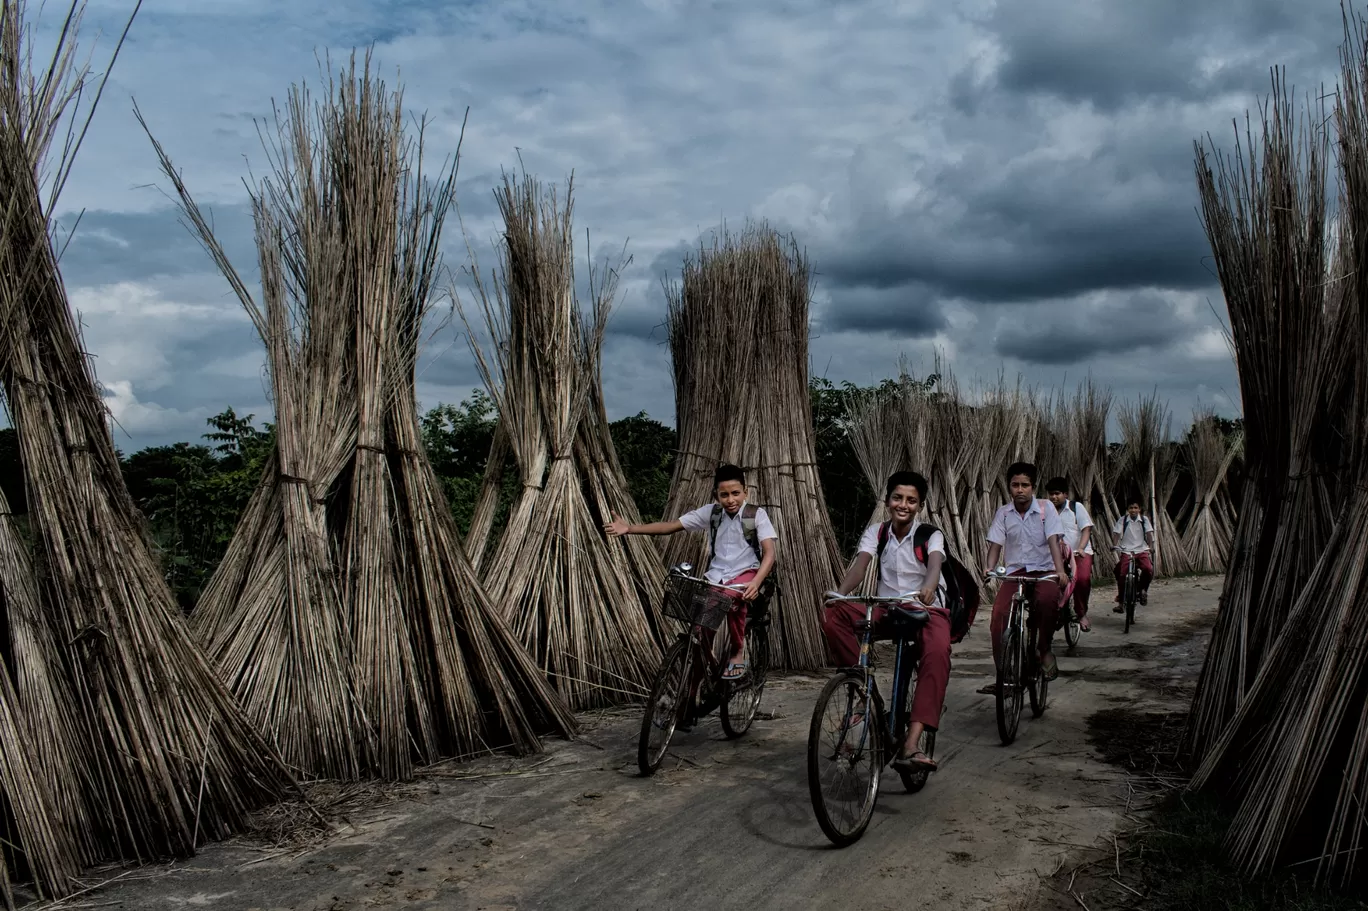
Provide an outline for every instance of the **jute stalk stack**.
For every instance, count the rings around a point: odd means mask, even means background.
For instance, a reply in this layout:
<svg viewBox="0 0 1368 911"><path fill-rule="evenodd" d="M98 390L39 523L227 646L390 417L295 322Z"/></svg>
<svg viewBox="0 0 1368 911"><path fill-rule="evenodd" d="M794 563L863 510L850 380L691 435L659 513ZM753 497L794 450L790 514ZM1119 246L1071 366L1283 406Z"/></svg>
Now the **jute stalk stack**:
<svg viewBox="0 0 1368 911"><path fill-rule="evenodd" d="M896 392L881 392L853 403L848 415L847 432L858 460L877 501L867 524L883 523L889 518L883 499L887 480L894 472L902 470L930 471L930 468L911 468L921 464L912 460L908 454L907 438L922 428L902 423L905 415L904 389ZM878 568L872 560L859 590L861 594L872 596L877 592Z"/></svg>
<svg viewBox="0 0 1368 911"><path fill-rule="evenodd" d="M353 57L347 70L328 79L326 100L315 105L304 88L293 89L267 150L275 172L252 193L263 300L250 294L160 145L156 148L188 221L236 292L267 348L276 408L277 450L218 570L203 595L191 622L254 721L291 763L311 776L410 778L414 764L501 748L536 751L540 730L573 730L573 720L487 599L460 547L459 534L420 442L414 377L423 322L441 274L440 233L454 196L455 160L432 177L422 170L422 125L415 140L405 135L401 92L391 92Z"/></svg>
<svg viewBox="0 0 1368 911"><path fill-rule="evenodd" d="M1285 86L1277 78L1259 139L1251 135L1233 157L1196 152L1204 218L1226 297L1242 384L1248 438L1246 494L1227 580L1227 600L1215 630L1193 708L1192 741L1203 761L1193 785L1221 791L1237 808L1227 842L1237 863L1251 873L1293 863L1313 871L1318 881L1368 881L1363 808L1368 795L1368 550L1368 360L1360 356L1368 337L1368 159L1368 59L1362 22L1346 15L1342 81L1334 117L1342 189L1337 245L1327 217L1326 174L1332 137L1322 102L1312 102L1299 124Z"/></svg>
<svg viewBox="0 0 1368 911"><path fill-rule="evenodd" d="M1156 573L1167 576L1176 575L1188 571L1190 564L1175 525L1168 511L1168 503L1176 483L1176 456L1171 440L1171 413L1156 393L1134 402L1123 404L1120 414L1120 422L1123 440L1119 461L1120 476L1123 481L1141 492L1146 512L1154 526L1154 554Z"/></svg>
<svg viewBox="0 0 1368 911"><path fill-rule="evenodd" d="M644 692L658 666L655 617L665 569L647 547L607 539L601 529L615 511L631 521L639 519L612 447L602 403L599 353L616 286L616 271L598 277L587 322L575 294L571 186L562 200L526 175L518 182L508 176L496 194L505 223L502 272L490 292L475 268L472 272L494 351L489 355L472 343L520 472L522 487L497 546L482 566L485 589L556 688L576 709L618 702ZM500 483L493 471L486 482Z"/></svg>
<svg viewBox="0 0 1368 911"><path fill-rule="evenodd" d="M72 890L71 869L91 859L192 854L198 842L237 830L249 811L280 796L291 783L276 754L250 725L191 639L144 536L144 528L124 485L101 397L66 297L49 232L49 219L94 105L81 106L87 72L74 64L74 36L83 5L72 5L50 69L31 73L23 3L0 6L0 199L5 200L0 229L0 388L19 438L34 549L31 587L20 556L6 559L7 619L17 636L7 676L13 675L14 690L0 695L10 705L9 737L37 724L24 748L30 768L7 746L6 796L19 818L9 840L43 890L59 895ZM33 828L37 801L44 802L46 836ZM56 161L49 160L50 143L59 134L68 137ZM48 737L54 742L38 748L32 741ZM26 773L34 791L24 794Z"/></svg>
<svg viewBox="0 0 1368 911"><path fill-rule="evenodd" d="M809 264L794 244L763 224L748 227L739 235L723 231L684 263L681 281L668 287L670 344L674 370L679 452L665 515L673 517L713 501L713 474L719 463L734 463L746 470L751 503L766 509L779 536L777 570L782 591L772 606L771 642L776 666L808 670L825 664L825 650L818 622L822 595L836 584L842 565L815 464L815 443L808 383ZM707 541L700 535L671 537L664 549L666 564L687 560L700 566L706 558Z"/></svg>
<svg viewBox="0 0 1368 911"><path fill-rule="evenodd" d="M1223 572L1229 558L1233 530L1228 523L1228 516L1219 501L1225 489L1226 476L1239 451L1238 441L1225 439L1216 425L1214 411L1195 412L1193 425L1184 447L1185 458L1193 486L1192 502L1184 517L1183 542L1194 570L1200 572Z"/></svg>
<svg viewBox="0 0 1368 911"><path fill-rule="evenodd" d="M1262 136L1248 132L1233 157L1196 146L1203 219L1226 301L1241 384L1246 442L1246 474L1222 601L1190 717L1190 743L1197 756L1204 756L1229 724L1262 665L1272 637L1287 625L1289 608L1309 578L1331 535L1337 481L1325 459L1337 449L1309 443L1344 433L1342 398L1351 387L1344 366L1343 346L1354 342L1344 323L1351 308L1339 305L1352 264L1339 265L1327 276L1326 174L1330 137L1317 129L1322 114L1313 110L1299 127L1286 85L1275 80L1272 100L1263 115Z"/></svg>

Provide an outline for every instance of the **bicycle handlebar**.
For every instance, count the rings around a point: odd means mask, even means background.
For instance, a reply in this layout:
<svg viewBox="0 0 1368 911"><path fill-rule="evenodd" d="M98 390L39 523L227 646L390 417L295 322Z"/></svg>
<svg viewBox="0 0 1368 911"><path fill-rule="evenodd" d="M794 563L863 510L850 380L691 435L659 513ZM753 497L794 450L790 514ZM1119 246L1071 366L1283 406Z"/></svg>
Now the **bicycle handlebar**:
<svg viewBox="0 0 1368 911"><path fill-rule="evenodd" d="M1004 566L985 573L985 578L1013 581L1034 583L1039 582L1057 582L1059 578L1058 574L1052 572L1046 573L1034 573L1022 575L1017 575L1009 573Z"/></svg>
<svg viewBox="0 0 1368 911"><path fill-rule="evenodd" d="M844 595L834 591L827 591L825 595L824 604L830 604L836 602L847 602L860 604L897 603L902 604L911 603L924 607L929 606L922 603L917 596L918 592L909 592L891 596L872 596Z"/></svg>
<svg viewBox="0 0 1368 911"><path fill-rule="evenodd" d="M672 573L669 577L695 582L719 589L738 592L743 592L747 589L748 585L736 585L720 583L714 583L707 579L679 573Z"/></svg>

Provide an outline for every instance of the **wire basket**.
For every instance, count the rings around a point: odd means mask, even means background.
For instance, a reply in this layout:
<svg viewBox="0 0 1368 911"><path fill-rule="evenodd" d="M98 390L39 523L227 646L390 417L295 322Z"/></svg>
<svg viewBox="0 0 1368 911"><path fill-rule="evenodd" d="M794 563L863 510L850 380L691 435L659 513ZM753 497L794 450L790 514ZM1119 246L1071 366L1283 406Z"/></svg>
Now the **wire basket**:
<svg viewBox="0 0 1368 911"><path fill-rule="evenodd" d="M732 605L732 599L702 581L678 576L671 576L667 579L664 604L664 612L666 616L711 630L718 630Z"/></svg>

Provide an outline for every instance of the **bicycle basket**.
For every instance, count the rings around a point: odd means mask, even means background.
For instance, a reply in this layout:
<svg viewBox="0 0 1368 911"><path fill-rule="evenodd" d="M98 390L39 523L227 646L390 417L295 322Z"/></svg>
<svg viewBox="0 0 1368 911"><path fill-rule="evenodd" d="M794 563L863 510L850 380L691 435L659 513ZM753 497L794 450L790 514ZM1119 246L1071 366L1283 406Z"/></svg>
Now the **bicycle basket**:
<svg viewBox="0 0 1368 911"><path fill-rule="evenodd" d="M663 613L670 617L691 624L695 624L714 631L720 627L731 606L731 599L705 583L672 575L667 581Z"/></svg>

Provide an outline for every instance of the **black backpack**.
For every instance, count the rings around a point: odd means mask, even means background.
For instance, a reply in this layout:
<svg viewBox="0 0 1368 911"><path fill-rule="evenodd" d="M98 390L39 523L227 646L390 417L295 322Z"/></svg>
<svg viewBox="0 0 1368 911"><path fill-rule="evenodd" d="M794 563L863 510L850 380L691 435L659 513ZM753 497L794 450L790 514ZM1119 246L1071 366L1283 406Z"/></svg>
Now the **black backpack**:
<svg viewBox="0 0 1368 911"><path fill-rule="evenodd" d="M749 503L744 503L739 515L742 525L743 536L754 552L758 561L763 561L763 552L759 539L756 525L757 507ZM763 615L778 587L776 559L776 564L762 583L754 605L756 615ZM715 503L712 508L710 519L709 559L715 555L716 537L724 515L724 511L721 505Z"/></svg>
<svg viewBox="0 0 1368 911"><path fill-rule="evenodd" d="M946 558L943 562L941 574L946 586L945 599L950 616L951 642L958 643L964 638L975 620L980 601L980 592L974 575L957 559L950 553L947 546ZM939 529L926 523L920 523L913 532L913 547L916 558L925 565L928 557L927 546L930 539ZM889 538L891 522L883 522L879 528L877 552L880 560Z"/></svg>

